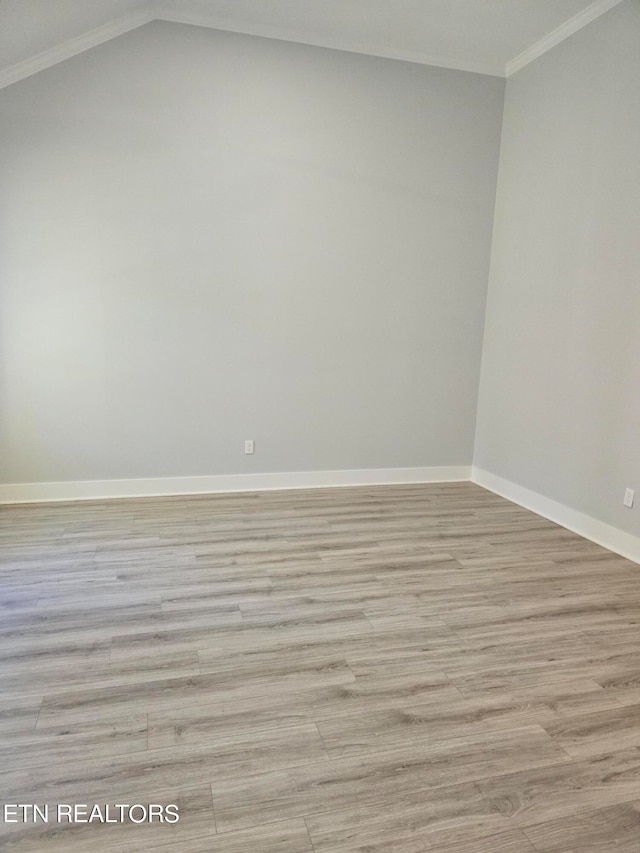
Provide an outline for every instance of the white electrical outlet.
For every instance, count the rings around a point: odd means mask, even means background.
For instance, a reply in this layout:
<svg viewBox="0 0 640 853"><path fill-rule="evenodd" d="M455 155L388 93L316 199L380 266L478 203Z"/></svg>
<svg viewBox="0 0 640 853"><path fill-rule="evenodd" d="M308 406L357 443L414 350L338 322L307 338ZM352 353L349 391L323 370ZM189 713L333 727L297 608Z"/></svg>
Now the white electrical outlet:
<svg viewBox="0 0 640 853"><path fill-rule="evenodd" d="M244 447L244 453L248 455L253 454L254 454L254 440L245 440Z"/></svg>
<svg viewBox="0 0 640 853"><path fill-rule="evenodd" d="M635 490L630 488L626 488L625 490L623 502L624 506L631 508L633 507L635 495Z"/></svg>

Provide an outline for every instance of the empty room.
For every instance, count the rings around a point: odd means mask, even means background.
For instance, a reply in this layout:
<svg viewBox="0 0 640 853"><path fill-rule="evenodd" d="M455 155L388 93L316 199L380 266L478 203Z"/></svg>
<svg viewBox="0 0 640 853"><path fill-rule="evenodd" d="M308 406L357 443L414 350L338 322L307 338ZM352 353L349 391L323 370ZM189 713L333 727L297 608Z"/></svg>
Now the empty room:
<svg viewBox="0 0 640 853"><path fill-rule="evenodd" d="M640 0L0 0L0 851L22 853L639 853L640 829Z"/></svg>

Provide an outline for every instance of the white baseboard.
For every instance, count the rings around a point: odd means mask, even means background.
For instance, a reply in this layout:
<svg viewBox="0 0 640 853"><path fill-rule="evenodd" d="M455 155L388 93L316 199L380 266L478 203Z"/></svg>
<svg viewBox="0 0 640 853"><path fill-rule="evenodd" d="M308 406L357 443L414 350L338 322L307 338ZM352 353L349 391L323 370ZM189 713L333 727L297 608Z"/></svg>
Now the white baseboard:
<svg viewBox="0 0 640 853"><path fill-rule="evenodd" d="M0 485L0 504L62 501L216 493L374 485L469 481L471 474L471 466L444 466L440 467L425 467L269 473L133 479L8 484Z"/></svg>
<svg viewBox="0 0 640 853"><path fill-rule="evenodd" d="M479 468L473 465L471 477L473 482L576 533L585 538L636 563L640 563L640 537L628 533L517 484Z"/></svg>
<svg viewBox="0 0 640 853"><path fill-rule="evenodd" d="M358 486L471 481L572 531L636 563L640 563L640 537L628 533L524 487L474 466L441 466L430 467L393 468L221 475L179 477L8 484L0 484L0 504L51 502L139 497L168 496Z"/></svg>

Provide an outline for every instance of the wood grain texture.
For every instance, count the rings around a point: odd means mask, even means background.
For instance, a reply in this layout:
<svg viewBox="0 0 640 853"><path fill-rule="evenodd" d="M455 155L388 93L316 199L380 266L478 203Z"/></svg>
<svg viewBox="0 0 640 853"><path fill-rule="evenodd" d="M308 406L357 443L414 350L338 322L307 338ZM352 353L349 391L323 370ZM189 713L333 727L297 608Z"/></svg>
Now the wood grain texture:
<svg viewBox="0 0 640 853"><path fill-rule="evenodd" d="M455 483L10 506L0 507L0 800L4 803L179 803L179 825L49 825L0 822L2 851L180 851L184 853L538 853L600 853L640 849L640 573L637 566L470 483Z"/></svg>
<svg viewBox="0 0 640 853"><path fill-rule="evenodd" d="M610 850L620 853L635 853L640 847L640 808L634 808L632 804L596 810L590 813L537 825L529 828L525 833L540 853L599 853Z"/></svg>

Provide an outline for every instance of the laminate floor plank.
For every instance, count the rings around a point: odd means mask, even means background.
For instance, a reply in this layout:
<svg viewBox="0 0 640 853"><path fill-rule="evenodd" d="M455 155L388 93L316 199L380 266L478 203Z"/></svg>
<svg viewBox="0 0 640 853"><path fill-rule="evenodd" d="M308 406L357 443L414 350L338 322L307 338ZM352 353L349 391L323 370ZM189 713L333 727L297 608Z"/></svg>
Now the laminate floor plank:
<svg viewBox="0 0 640 853"><path fill-rule="evenodd" d="M330 757L355 756L382 749L402 748L409 738L418 746L427 743L432 744L454 738L462 731L469 735L530 725L541 725L549 733L553 731L559 716L549 704L542 703L520 706L517 702L462 699L446 701L439 705L415 705L405 708L373 712L369 710L360 714L326 720L319 720L318 728ZM566 739L557 736L556 741L563 747Z"/></svg>
<svg viewBox="0 0 640 853"><path fill-rule="evenodd" d="M162 709L157 708L149 712L149 743L161 745L180 741L195 741L211 736L231 737L236 733L285 727L347 716L357 711L371 713L381 709L411 707L417 703L441 706L460 699L460 693L441 675L419 679L382 679L373 684L363 685L355 681L339 685L284 692L275 692L260 696L259 701L253 697L217 704L212 702Z"/></svg>
<svg viewBox="0 0 640 853"><path fill-rule="evenodd" d="M285 771L258 775L229 784L212 782L214 807L219 828L238 829L268 821L268 815L274 813L290 818L311 814L321 809L336 810L350 804L379 801L384 798L401 799L411 792L508 773L514 766L533 768L567 761L567 755L559 749L539 726L526 727L452 739L431 744L415 743L384 752L371 752L351 758L334 759L320 764L289 768Z"/></svg>
<svg viewBox="0 0 640 853"><path fill-rule="evenodd" d="M148 746L148 721L146 713L122 720L110 721L103 724L94 721L91 725L68 725L46 728L34 728L28 732L13 733L10 739L0 744L0 761L5 768L10 767L19 761L21 769L36 768L46 765L54 768L76 762L89 760L99 762L117 754L127 754L146 750Z"/></svg>
<svg viewBox="0 0 640 853"><path fill-rule="evenodd" d="M63 801L59 798L38 800L40 806L49 805L51 818L48 823L22 824L0 824L0 849L5 853L59 853L130 853L141 850L147 851L170 847L174 852L184 853L188 850L203 851L214 849L211 845L207 847L208 840L215 837L216 828L210 790L207 786L181 788L157 789L157 798L149 801L163 805L176 804L180 818L178 823L135 823L131 821L111 823L102 822L80 823L56 822L54 818L58 804ZM110 807L111 820L118 815L117 804L149 803L145 800L124 798L118 799L106 798L98 801L104 814L106 805ZM76 799L74 803L87 803L87 799ZM133 815L138 819L141 813L138 809Z"/></svg>
<svg viewBox="0 0 640 853"><path fill-rule="evenodd" d="M212 836L201 837L181 844L179 853L315 853L304 820L295 820L269 823L259 827L236 832L222 833ZM175 845L171 844L150 848L151 853L177 853Z"/></svg>
<svg viewBox="0 0 640 853"><path fill-rule="evenodd" d="M13 739L16 734L32 732L36 726L43 697L40 695L25 697L16 700L7 696L3 689L0 698L0 735L5 743L7 738Z"/></svg>
<svg viewBox="0 0 640 853"><path fill-rule="evenodd" d="M386 850L414 853L421 851L441 850L444 846L473 841L478 849L492 850L487 840L511 831L508 818L492 803L483 797L477 784L466 782L456 785L449 785L427 790L423 789L407 792L400 798L391 795L381 796L370 802L359 801L325 811L318 811L305 819L316 853L352 853L373 850L377 853ZM515 830L526 844L526 838L520 830Z"/></svg>
<svg viewBox="0 0 640 853"><path fill-rule="evenodd" d="M155 853L511 853L608 853L640 850L640 572L635 564L472 484L446 483L1 506L0 516L0 798L4 803L179 803L179 824L37 824L0 822L0 850L33 853Z"/></svg>
<svg viewBox="0 0 640 853"><path fill-rule="evenodd" d="M605 806L625 804L637 800L640 783L640 750L634 748L623 751L571 762L509 773L490 779L483 780L478 784L482 794L507 817L512 825L523 829L535 824L593 812Z"/></svg>
<svg viewBox="0 0 640 853"><path fill-rule="evenodd" d="M580 758L613 753L631 747L640 747L640 704L605 709L590 713L584 713L584 709L561 720L547 721L542 724L547 732L571 757Z"/></svg>
<svg viewBox="0 0 640 853"><path fill-rule="evenodd" d="M96 747L92 748L88 736L86 755L80 758L74 750L70 756L71 765L65 764L63 738L56 745L47 737L48 746L37 753L31 753L18 769L4 773L2 783L4 791L12 791L26 803L25 796L30 792L36 797L35 802L52 801L57 795L61 802L109 802L113 796L135 798L133 802L142 802L141 797L151 797L154 790L164 790L176 786L206 785L214 773L216 786L229 787L250 776L291 772L299 765L331 764L315 725L307 724L296 727L240 734L232 738L212 738L196 743L183 743L147 750L146 727L144 740L136 751L133 739L128 750L115 749L100 761L104 745L95 737ZM55 760L56 747L62 754Z"/></svg>
<svg viewBox="0 0 640 853"><path fill-rule="evenodd" d="M589 813L536 825L527 828L526 835L533 843L538 853L602 853L609 850L619 853L636 853L640 847L640 809L630 804L595 810Z"/></svg>

